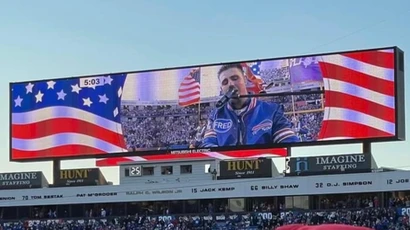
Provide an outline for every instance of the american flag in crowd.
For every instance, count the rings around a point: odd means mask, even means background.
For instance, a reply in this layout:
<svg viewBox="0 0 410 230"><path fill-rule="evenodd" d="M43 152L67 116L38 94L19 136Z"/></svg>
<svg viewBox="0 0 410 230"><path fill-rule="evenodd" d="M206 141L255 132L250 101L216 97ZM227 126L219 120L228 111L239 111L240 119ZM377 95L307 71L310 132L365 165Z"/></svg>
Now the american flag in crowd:
<svg viewBox="0 0 410 230"><path fill-rule="evenodd" d="M339 54L323 56L320 62L320 66L324 81L325 97L325 103L324 120L319 135L319 139L323 140L342 139L365 138L390 137L395 135L395 108L394 65L394 49L389 50L380 50Z"/></svg>
<svg viewBox="0 0 410 230"><path fill-rule="evenodd" d="M261 61L257 61L257 62L246 63L242 63L242 66L244 69L245 74L247 78L247 88L248 92L250 92L254 94L259 94L263 89L264 80L260 77L260 69Z"/></svg>
<svg viewBox="0 0 410 230"><path fill-rule="evenodd" d="M38 82L12 84L12 102L11 106L12 120L12 159L18 159L37 158L55 156L53 157L76 156L91 154L100 154L120 152L127 152L120 121L120 105L123 86L126 77L125 73L92 78L82 83L95 86L81 87L80 79L76 78L55 81L51 80Z"/></svg>
<svg viewBox="0 0 410 230"><path fill-rule="evenodd" d="M179 105L183 107L199 103L200 101L200 68L195 68L197 69L192 69L190 73L185 77L181 83L178 91L179 101Z"/></svg>

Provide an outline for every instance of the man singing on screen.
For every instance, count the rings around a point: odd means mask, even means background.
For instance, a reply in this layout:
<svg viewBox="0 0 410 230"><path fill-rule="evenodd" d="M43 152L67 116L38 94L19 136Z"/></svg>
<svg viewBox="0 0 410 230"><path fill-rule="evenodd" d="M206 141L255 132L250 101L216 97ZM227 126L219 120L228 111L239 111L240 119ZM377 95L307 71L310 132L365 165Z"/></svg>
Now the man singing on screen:
<svg viewBox="0 0 410 230"><path fill-rule="evenodd" d="M242 98L233 98L219 108L217 107L209 116L207 127L201 147L210 147L259 144L280 143L286 143L299 142L299 139L291 129L291 124L285 116L281 106L274 103L269 103L253 98L240 97ZM226 94L233 89L237 90L239 95L247 95L246 80L242 66L239 64L229 64L221 67L218 72L218 76L221 86L222 92Z"/></svg>

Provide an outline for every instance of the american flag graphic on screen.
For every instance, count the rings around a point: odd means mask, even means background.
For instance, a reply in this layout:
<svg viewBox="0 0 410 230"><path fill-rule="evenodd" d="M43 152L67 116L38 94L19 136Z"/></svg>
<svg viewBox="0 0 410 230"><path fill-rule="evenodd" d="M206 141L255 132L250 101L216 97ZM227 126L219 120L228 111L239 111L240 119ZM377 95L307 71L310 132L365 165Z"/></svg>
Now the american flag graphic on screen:
<svg viewBox="0 0 410 230"><path fill-rule="evenodd" d="M116 75L96 77L83 82L88 87L82 87L79 78L45 82L21 83L12 85L12 134L12 159L20 159L51 157L78 156L89 154L93 155L127 151L120 122L120 105L123 86L126 77L125 73Z"/></svg>
<svg viewBox="0 0 410 230"><path fill-rule="evenodd" d="M324 119L319 136L320 140L366 138L389 137L395 136L395 96L394 73L394 49L390 50L380 50L340 54L322 56L322 61L320 61L320 66L324 80L325 96L325 106Z"/></svg>
<svg viewBox="0 0 410 230"><path fill-rule="evenodd" d="M63 79L25 83L12 83L11 88L11 157L15 160L33 159L47 157L59 157L93 155L123 152L127 152L121 121L121 100L124 84L127 74L112 74L95 77ZM355 52L318 56L320 69L323 80L325 93L324 98L324 118L318 135L321 140L395 137L396 131L394 53L392 49ZM168 155L120 158L113 158L118 160L137 161L161 159L185 158L215 158L224 159L254 157L261 156L286 155L286 149L270 149L268 150L254 150L198 153L186 155ZM179 89L178 94L173 100L178 100L180 107L200 103L200 69L196 68L189 75L178 79L183 79L180 83L176 83L175 90ZM301 74L308 74L301 69ZM255 74L260 71L256 68Z"/></svg>
<svg viewBox="0 0 410 230"><path fill-rule="evenodd" d="M179 99L179 105L183 107L199 103L200 101L200 70L198 67L197 69L193 69L183 80L180 85L178 93Z"/></svg>

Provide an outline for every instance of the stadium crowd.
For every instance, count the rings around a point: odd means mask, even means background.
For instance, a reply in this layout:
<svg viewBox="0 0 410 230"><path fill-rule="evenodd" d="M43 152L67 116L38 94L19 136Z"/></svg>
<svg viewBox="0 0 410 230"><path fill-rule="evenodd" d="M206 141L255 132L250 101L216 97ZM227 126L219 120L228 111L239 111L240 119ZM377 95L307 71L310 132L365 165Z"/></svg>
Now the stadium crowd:
<svg viewBox="0 0 410 230"><path fill-rule="evenodd" d="M290 84L290 74L288 70L289 69L285 67L283 68L274 68L264 69L260 70L260 77L266 82L289 82Z"/></svg>
<svg viewBox="0 0 410 230"><path fill-rule="evenodd" d="M396 209L392 207L386 208L367 207L357 210L351 210L345 209L326 211L291 211L278 213L276 214L259 212L245 213L231 213L194 215L164 216L147 216L141 215L117 217L83 218L77 219L60 219L56 218L52 219L34 220L6 221L2 221L1 230L21 230L26 229L37 230L60 229L89 230L121 229L128 230L207 230L228 229L245 230L267 229L271 230L283 225L298 223L309 225L332 224L343 224L368 227L377 230L406 230L410 229L409 216L400 216L396 213Z"/></svg>
<svg viewBox="0 0 410 230"><path fill-rule="evenodd" d="M60 217L54 210L36 210L33 218L21 220L0 220L0 230L21 230L25 229L36 230L63 229L86 230L161 230L215 230L219 229L234 230L247 230L266 229L273 230L280 226L292 224L318 225L325 224L342 224L366 227L377 230L410 230L410 216L400 214L397 210L403 207L410 207L410 202L408 198L390 198L382 208L377 196L367 195L350 195L348 196L328 196L320 200L320 210L313 211L297 209L285 210L283 205L278 205L260 200L253 203L252 212L233 212L221 203L220 207L205 206L197 213L189 214L174 214L165 206L160 208L156 211L148 209L133 215L129 215L122 213L114 213L110 207L100 209L98 208L87 210L82 217L70 218L62 212Z"/></svg>

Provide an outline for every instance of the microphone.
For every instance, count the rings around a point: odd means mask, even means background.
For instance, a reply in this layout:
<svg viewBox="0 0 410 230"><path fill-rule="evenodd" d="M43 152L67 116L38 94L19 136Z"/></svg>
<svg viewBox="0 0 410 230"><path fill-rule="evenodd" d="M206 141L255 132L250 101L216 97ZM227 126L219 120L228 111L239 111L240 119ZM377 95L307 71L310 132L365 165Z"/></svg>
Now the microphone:
<svg viewBox="0 0 410 230"><path fill-rule="evenodd" d="M226 104L232 97L237 96L238 96L238 89L231 85L228 90L223 96L222 98L217 101L216 106L218 108L220 108Z"/></svg>

